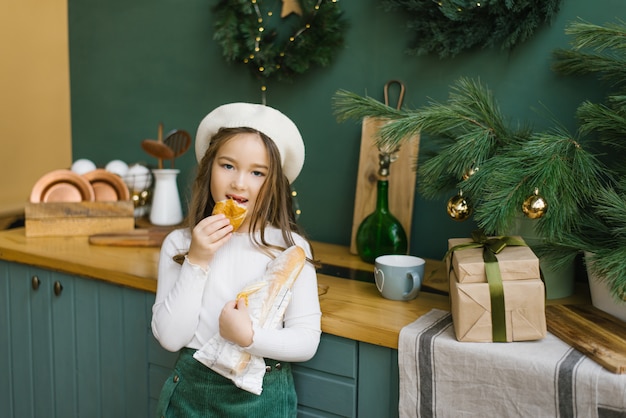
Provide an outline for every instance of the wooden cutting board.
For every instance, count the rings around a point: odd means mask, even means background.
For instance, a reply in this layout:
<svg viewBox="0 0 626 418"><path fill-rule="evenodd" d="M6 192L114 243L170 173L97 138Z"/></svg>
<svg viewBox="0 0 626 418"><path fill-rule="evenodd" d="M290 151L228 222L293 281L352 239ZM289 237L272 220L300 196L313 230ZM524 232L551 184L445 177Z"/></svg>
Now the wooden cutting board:
<svg viewBox="0 0 626 418"><path fill-rule="evenodd" d="M606 369L617 374L626 374L626 323L590 305L547 305L546 310L546 318L548 330L553 334L595 361Z"/></svg>
<svg viewBox="0 0 626 418"><path fill-rule="evenodd" d="M89 243L93 245L118 246L125 247L160 247L167 234L172 231L172 228L158 228L141 229L136 229L128 232L95 234L89 236Z"/></svg>
<svg viewBox="0 0 626 418"><path fill-rule="evenodd" d="M362 126L362 130L353 219L350 250L351 254L357 254L356 241L357 230L363 219L375 210L376 204L379 158L379 151L375 144L378 130L387 121L371 118L364 118ZM398 159L390 164L389 187L389 210L402 224L410 243L410 236L414 202L417 161L420 136L416 135L403 143L398 153Z"/></svg>

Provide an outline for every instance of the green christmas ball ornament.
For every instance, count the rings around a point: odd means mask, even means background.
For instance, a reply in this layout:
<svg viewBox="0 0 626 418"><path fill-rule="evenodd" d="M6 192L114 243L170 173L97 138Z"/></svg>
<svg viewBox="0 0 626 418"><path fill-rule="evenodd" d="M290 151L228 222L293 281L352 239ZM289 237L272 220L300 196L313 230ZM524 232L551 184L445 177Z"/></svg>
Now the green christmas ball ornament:
<svg viewBox="0 0 626 418"><path fill-rule="evenodd" d="M522 205L522 210L525 215L526 216L531 219L538 219L544 216L548 209L548 203L543 196L540 195L538 189L535 189L534 194L525 199Z"/></svg>
<svg viewBox="0 0 626 418"><path fill-rule="evenodd" d="M470 205L467 200L463 196L463 194L461 190L459 193L448 200L447 205L447 213L453 220L458 221L465 221L470 217L472 213L472 209Z"/></svg>

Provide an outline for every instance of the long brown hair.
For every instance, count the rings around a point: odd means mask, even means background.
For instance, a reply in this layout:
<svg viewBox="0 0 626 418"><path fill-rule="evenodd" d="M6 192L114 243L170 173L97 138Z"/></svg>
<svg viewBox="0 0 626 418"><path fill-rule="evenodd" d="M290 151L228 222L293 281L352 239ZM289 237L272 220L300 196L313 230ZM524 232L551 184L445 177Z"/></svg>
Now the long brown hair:
<svg viewBox="0 0 626 418"><path fill-rule="evenodd" d="M283 250L295 244L291 232L295 232L304 236L296 222L295 214L293 208L290 184L282 169L280 153L275 143L266 135L254 129L245 127L237 128L221 128L212 138L209 146L199 163L195 180L192 187L192 197L190 202L186 221L187 227L191 230L203 219L212 214L215 203L210 190L211 174L217 153L221 146L236 135L244 133L255 133L259 135L267 150L269 158L269 170L252 211L251 226L251 231L260 231L259 238L252 232L253 242L263 251L273 257L272 250ZM268 224L280 229L287 247L283 247L268 243L265 236L265 228Z"/></svg>

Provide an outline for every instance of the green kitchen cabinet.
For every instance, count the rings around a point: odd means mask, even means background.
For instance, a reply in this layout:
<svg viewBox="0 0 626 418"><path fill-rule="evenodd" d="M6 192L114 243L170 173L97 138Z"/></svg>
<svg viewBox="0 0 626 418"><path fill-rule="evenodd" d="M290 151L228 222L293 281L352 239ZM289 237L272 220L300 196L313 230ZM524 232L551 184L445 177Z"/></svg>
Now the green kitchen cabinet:
<svg viewBox="0 0 626 418"><path fill-rule="evenodd" d="M298 395L300 417L340 417L378 418L383 417L390 418L398 416L398 377L397 350L356 341L324 333L315 357L307 362L294 364L294 378Z"/></svg>
<svg viewBox="0 0 626 418"><path fill-rule="evenodd" d="M397 350L356 341L328 334L322 334L321 341L316 355L306 363L293 363L293 373L298 399L298 414L299 418L327 417L392 418L398 416L398 375ZM176 361L177 353L166 352L150 334L149 341L149 360L151 416L155 416L156 405L161 388ZM146 315L152 315L149 310ZM151 309L151 304L146 308Z"/></svg>
<svg viewBox="0 0 626 418"><path fill-rule="evenodd" d="M397 350L373 345L323 333L319 347L315 357L306 362L293 364L293 371L298 400L298 414L300 418L325 417L393 418L398 416L398 379ZM153 416L162 384L169 375L176 359L176 353L171 353L162 349L155 340L151 339L149 350L150 388L151 416Z"/></svg>
<svg viewBox="0 0 626 418"><path fill-rule="evenodd" d="M0 368L4 377L0 380L0 401L2 416L19 418L38 417L147 417L149 408L147 384L148 369L145 307L149 294L141 291L21 264L0 261L0 301L2 305L0 317Z"/></svg>
<svg viewBox="0 0 626 418"><path fill-rule="evenodd" d="M0 381L0 415L9 418L47 417L52 418L81 417L154 417L157 400L163 383L173 367L177 354L164 350L153 337L150 329L151 309L155 297L153 293L129 288L101 281L17 263L0 261L0 367L3 377ZM294 379L299 396L299 417L397 417L398 384L397 350L373 345L323 333L317 355L308 362L294 364Z"/></svg>

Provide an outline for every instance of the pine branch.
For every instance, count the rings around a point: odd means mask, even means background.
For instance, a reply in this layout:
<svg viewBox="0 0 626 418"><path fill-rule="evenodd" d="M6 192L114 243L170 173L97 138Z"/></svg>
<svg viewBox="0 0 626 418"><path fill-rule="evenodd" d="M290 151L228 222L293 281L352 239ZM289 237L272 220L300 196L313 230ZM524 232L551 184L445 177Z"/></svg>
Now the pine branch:
<svg viewBox="0 0 626 418"><path fill-rule="evenodd" d="M579 172L571 173L579 179L588 179L586 184L571 183L561 194L580 206L580 212L571 214L573 220L560 236L551 237L557 248L577 248L593 253L593 260L587 264L589 270L605 281L609 286L613 295L626 298L626 202L626 179L615 178L626 172L620 160L608 162L619 166L611 171L598 163L595 181L591 181L595 171L590 169L585 159L578 156ZM563 75L594 74L601 80L610 81L614 90L603 105L584 101L577 110L577 116L580 121L580 134L594 139L601 144L622 153L626 148L626 101L624 88L626 77L626 25L621 21L603 26L594 25L580 21L569 25L565 32L573 37L572 50L555 50L553 69ZM576 201L579 196L572 193L586 193L587 198ZM558 252L553 251L549 257L559 258Z"/></svg>
<svg viewBox="0 0 626 418"><path fill-rule="evenodd" d="M602 217L614 236L619 240L621 244L626 245L626 200L624 195L620 195L614 188L607 188L599 191L598 197L597 214Z"/></svg>
<svg viewBox="0 0 626 418"><path fill-rule="evenodd" d="M600 143L617 148L617 149L626 150L626 113L618 113L603 104L597 104L586 101L581 104L577 110L577 116L581 122L580 129L581 133L586 134L597 132L602 133L598 138Z"/></svg>
<svg viewBox="0 0 626 418"><path fill-rule="evenodd" d="M579 208L590 204L596 191L601 187L600 181L602 166L593 154L589 153L572 137L561 131L547 133L537 133L521 146L509 147L484 163L478 172L459 185L475 200L476 210L475 218L480 227L491 233L505 233L515 216L521 216L521 203L532 194L536 187L549 204L549 210L537 223L537 230L545 237L554 238L560 236L562 232L574 228L577 221Z"/></svg>
<svg viewBox="0 0 626 418"><path fill-rule="evenodd" d="M599 78L604 80L613 81L616 86L623 85L626 80L626 61L612 57L605 56L591 53L584 53L579 51L575 51L558 49L553 52L553 56L557 60L552 64L552 68L556 73L564 75L582 75L595 73L599 73Z"/></svg>
<svg viewBox="0 0 626 418"><path fill-rule="evenodd" d="M525 130L513 130L507 126L498 105L489 89L478 81L462 77L453 86L447 104L435 103L417 110L411 127L402 126L404 121L395 121L384 127L381 134L382 138L390 137L393 132L419 131L439 137L443 145L438 155L423 162L418 169L418 190L427 198L434 198L444 193L449 193L451 188L458 188L459 181L473 168L480 167L497 153L499 148L521 142L530 134ZM477 201L479 196L473 196Z"/></svg>
<svg viewBox="0 0 626 418"><path fill-rule="evenodd" d="M575 50L587 49L588 48L600 52L607 50L626 50L626 44L624 41L626 38L626 26L623 21L618 20L618 23L608 23L604 26L589 23L581 21L571 23L565 30L565 34L573 36L572 47Z"/></svg>
<svg viewBox="0 0 626 418"><path fill-rule="evenodd" d="M595 220L595 227L604 234L598 238L598 234L583 236L588 241L583 243L592 246L595 258L600 262L593 262L590 266L591 271L604 280L609 286L612 294L617 297L621 296L626 299L626 265L624 261L626 257L626 196L623 191L608 188L601 191L598 196L598 201L595 207L598 216Z"/></svg>
<svg viewBox="0 0 626 418"><path fill-rule="evenodd" d="M626 114L626 92L621 92L619 91L615 94L609 95L607 98L608 105L616 112L622 114Z"/></svg>
<svg viewBox="0 0 626 418"><path fill-rule="evenodd" d="M383 140L391 140L400 136L395 133L396 131L415 132L422 131L430 135L441 136L452 139L468 136L479 136L492 139L496 143L506 143L510 135L510 130L505 123L504 118L491 92L478 81L467 78L460 78L451 88L451 92L446 103L431 102L428 106L417 109L408 120L398 120L389 124L382 129L381 136Z"/></svg>
<svg viewBox="0 0 626 418"><path fill-rule="evenodd" d="M335 94L332 100L332 106L336 117L339 122L344 122L350 119L353 119L359 122L368 117L387 119L396 119L405 117L406 113L400 110L395 109L387 105L368 96L363 97L351 92L344 90L338 90Z"/></svg>
<svg viewBox="0 0 626 418"><path fill-rule="evenodd" d="M609 23L604 26L595 25L582 21L572 22L564 31L573 37L571 50L558 49L553 52L555 60L552 67L557 73L565 75L579 75L596 73L602 79L614 82L614 86L623 85L626 78L626 57L623 53L626 49L626 25L621 20L614 24Z"/></svg>

